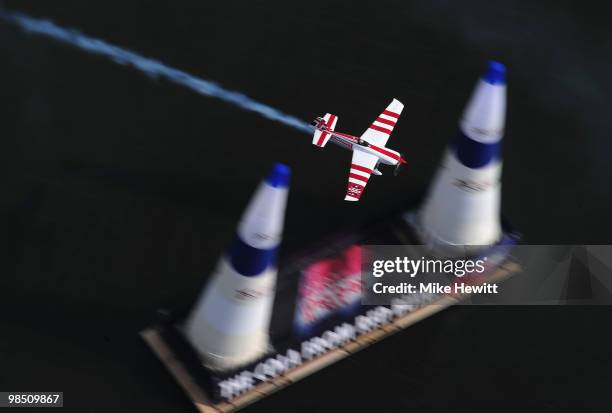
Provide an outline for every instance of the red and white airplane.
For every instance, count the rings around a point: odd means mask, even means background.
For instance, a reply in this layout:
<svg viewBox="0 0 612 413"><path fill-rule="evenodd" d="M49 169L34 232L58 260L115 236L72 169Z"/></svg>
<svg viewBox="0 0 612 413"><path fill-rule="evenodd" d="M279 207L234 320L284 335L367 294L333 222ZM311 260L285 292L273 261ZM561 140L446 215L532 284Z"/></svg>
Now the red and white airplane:
<svg viewBox="0 0 612 413"><path fill-rule="evenodd" d="M358 201L372 173L376 175L383 175L377 168L379 163L395 166L395 175L406 161L399 152L386 148L385 146L403 109L404 105L399 100L394 99L360 137L334 131L338 119L336 115L327 113L324 117L317 118L313 123L315 130L312 143L317 146L324 147L330 141L353 151L351 166L348 181L348 185L345 200L350 201Z"/></svg>

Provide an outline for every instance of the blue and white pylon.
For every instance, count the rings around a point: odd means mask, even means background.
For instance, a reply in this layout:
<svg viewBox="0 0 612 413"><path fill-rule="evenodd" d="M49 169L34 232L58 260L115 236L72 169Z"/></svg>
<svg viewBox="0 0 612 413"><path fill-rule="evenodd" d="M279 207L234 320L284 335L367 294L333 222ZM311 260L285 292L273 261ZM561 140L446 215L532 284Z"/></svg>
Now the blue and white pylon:
<svg viewBox="0 0 612 413"><path fill-rule="evenodd" d="M460 121L458 133L454 143L448 148L443 164L434 179L432 186L419 215L420 230L423 241L435 250L453 255L460 255L466 251L472 251L493 244L501 238L502 232L500 219L501 175L502 165L501 146L505 123L506 101L506 67L502 64L491 60L485 73L479 80Z"/></svg>
<svg viewBox="0 0 612 413"><path fill-rule="evenodd" d="M277 273L276 260L282 232L289 186L290 168L282 164L275 164L271 172L260 185L246 209L238 226L236 238L225 256L221 258L216 270L187 319L184 328L185 334L189 341L199 352L205 364L212 369L223 370L231 369L255 360L268 350L268 332L274 298Z"/></svg>

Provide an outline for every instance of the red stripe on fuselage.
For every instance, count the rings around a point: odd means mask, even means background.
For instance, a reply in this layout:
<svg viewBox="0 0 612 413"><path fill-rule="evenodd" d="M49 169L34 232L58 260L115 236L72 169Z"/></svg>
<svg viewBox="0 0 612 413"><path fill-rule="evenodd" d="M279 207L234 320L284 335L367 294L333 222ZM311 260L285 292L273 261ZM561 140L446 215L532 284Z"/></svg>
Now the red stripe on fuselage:
<svg viewBox="0 0 612 413"><path fill-rule="evenodd" d="M358 171L365 172L369 174L370 174L374 171L373 170L356 164L351 164L351 169L354 169Z"/></svg>
<svg viewBox="0 0 612 413"><path fill-rule="evenodd" d="M339 132L333 132L334 135L337 135L341 137L347 138L353 141L357 141L358 139L357 137L347 134Z"/></svg>
<svg viewBox="0 0 612 413"><path fill-rule="evenodd" d="M378 152L388 156L396 160L400 160L400 156L395 153L390 151L373 145L369 145L369 149L370 148Z"/></svg>

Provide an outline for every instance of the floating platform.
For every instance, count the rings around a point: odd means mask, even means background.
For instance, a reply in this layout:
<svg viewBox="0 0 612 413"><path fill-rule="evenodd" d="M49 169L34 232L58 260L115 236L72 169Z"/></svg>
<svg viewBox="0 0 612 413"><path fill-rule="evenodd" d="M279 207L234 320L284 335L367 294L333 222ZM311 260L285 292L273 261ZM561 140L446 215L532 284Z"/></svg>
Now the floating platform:
<svg viewBox="0 0 612 413"><path fill-rule="evenodd" d="M238 410L420 321L468 298L471 294L420 294L409 306L371 306L361 304L361 296L346 286L361 280L352 261L356 245L379 245L418 244L414 226L405 214L395 214L389 219L384 219L354 232L325 240L320 246L293 257L281 265L270 333L272 346L265 356L234 371L216 372L206 368L195 350L182 334L182 315L166 316L156 324L142 331L141 336L183 389L198 410L203 413L232 412ZM510 252L517 239L515 235L506 235L502 241L485 253L503 257L481 274L465 276L462 280L472 285L500 282L521 272L521 266ZM331 290L339 291L340 305L333 311L329 311L329 302L322 306L312 305L327 297L319 295ZM353 334L344 336L330 344L321 338L333 336L340 326L349 326ZM321 268L332 268L329 272L331 276L321 279ZM291 353L297 356L298 362L288 363ZM268 368L282 364L277 360L285 362L284 367L276 370ZM305 343L316 347L305 347ZM243 380L246 374L248 384Z"/></svg>
<svg viewBox="0 0 612 413"><path fill-rule="evenodd" d="M381 340L445 309L468 297L468 295L445 295L406 314L395 317L389 322L364 334L358 335L355 339L312 359L269 380L256 385L251 389L229 400L215 401L199 383L190 372L191 367L187 366L182 358L166 340L160 326L155 326L142 331L141 336L183 389L198 410L203 413L233 412L238 410L310 375ZM502 264L498 269L489 276L483 277L482 282L499 282L520 272L521 266L516 262L510 259Z"/></svg>

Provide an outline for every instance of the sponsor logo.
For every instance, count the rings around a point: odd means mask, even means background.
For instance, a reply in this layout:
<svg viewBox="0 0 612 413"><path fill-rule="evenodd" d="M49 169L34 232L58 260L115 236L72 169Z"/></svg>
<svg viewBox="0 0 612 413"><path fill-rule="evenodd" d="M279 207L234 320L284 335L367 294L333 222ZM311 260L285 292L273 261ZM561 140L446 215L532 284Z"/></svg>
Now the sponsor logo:
<svg viewBox="0 0 612 413"><path fill-rule="evenodd" d="M286 373L303 364L356 339L361 336L390 323L396 318L413 311L435 300L438 296L434 294L422 294L409 296L394 300L390 307L378 306L361 315L354 317L353 324L345 323L337 326L332 330L328 330L319 336L314 337L302 342L299 349L288 349L285 354L278 354L258 363L252 371L248 370L240 371L230 378L218 383L218 391L222 399L231 399L250 390L259 383L268 381L282 374Z"/></svg>
<svg viewBox="0 0 612 413"><path fill-rule="evenodd" d="M246 288L246 289L235 290L234 293L234 297L239 300L248 300L257 299L266 295L267 295L267 291L260 291L253 289Z"/></svg>
<svg viewBox="0 0 612 413"><path fill-rule="evenodd" d="M350 185L348 188L348 192L351 194L360 195L362 192L362 187L355 185Z"/></svg>
<svg viewBox="0 0 612 413"><path fill-rule="evenodd" d="M269 234L257 232L256 232L252 235L256 238L260 240L275 240L279 238L278 234Z"/></svg>
<svg viewBox="0 0 612 413"><path fill-rule="evenodd" d="M476 192L483 191L488 189L493 185L489 182L480 182L460 179L456 179L453 184L458 187L465 190L472 192Z"/></svg>
<svg viewBox="0 0 612 413"><path fill-rule="evenodd" d="M361 266L361 257L362 249L358 246L351 246L343 252L341 256L320 260L310 265L303 270L296 316L296 323L300 326L308 326L338 311L359 301L362 295Z"/></svg>
<svg viewBox="0 0 612 413"><path fill-rule="evenodd" d="M499 129L485 129L474 127L469 127L470 131L484 136L495 137L500 136L502 135L504 131Z"/></svg>

